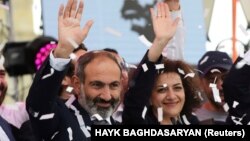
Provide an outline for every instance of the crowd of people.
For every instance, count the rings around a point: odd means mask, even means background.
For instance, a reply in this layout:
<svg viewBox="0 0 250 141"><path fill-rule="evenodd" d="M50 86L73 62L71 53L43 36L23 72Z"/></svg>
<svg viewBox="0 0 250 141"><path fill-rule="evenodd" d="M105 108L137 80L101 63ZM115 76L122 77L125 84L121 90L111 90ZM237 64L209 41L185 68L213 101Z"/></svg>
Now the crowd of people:
<svg viewBox="0 0 250 141"><path fill-rule="evenodd" d="M157 3L156 12L152 7L150 11L155 38L151 46L142 58L139 64L134 68L130 68L123 58L117 51L111 48L105 48L102 50L93 50L89 51L83 43L87 36L93 24L92 20L86 22L83 28L80 25L81 18L84 10L84 5L83 1L73 0L68 0L66 6L60 5L58 16L58 45L50 54L36 74L25 103L17 103L18 110L9 109L7 106L2 104L7 88L4 66L1 63L0 70L0 140L8 140L13 141L17 140L24 141L48 140L69 141L91 140L91 125L129 125L133 124L154 125L223 125L227 124L232 125L238 125L249 124L250 118L249 114L250 112L248 103L250 103L249 90L250 76L249 72L250 58L250 54L248 51L243 58L239 58L234 64L229 56L225 53L217 51L210 51L205 53L197 63L197 68L195 68L184 61L183 54L183 43L173 45L172 42L183 41L184 36L178 36L180 35L177 31L181 29L183 23L181 17L173 17L172 12L180 12L181 8L178 0L167 0ZM171 50L175 50L174 55Z"/></svg>

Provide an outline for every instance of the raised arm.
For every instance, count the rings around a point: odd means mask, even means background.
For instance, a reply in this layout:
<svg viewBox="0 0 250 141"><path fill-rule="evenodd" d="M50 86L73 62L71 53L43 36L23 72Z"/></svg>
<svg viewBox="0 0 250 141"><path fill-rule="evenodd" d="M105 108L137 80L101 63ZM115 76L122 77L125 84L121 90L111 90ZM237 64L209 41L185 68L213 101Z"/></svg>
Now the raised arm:
<svg viewBox="0 0 250 141"><path fill-rule="evenodd" d="M171 17L169 8L167 4L162 2L157 4L157 12L155 13L152 7L151 10L150 8L152 22L155 35L155 39L154 39L152 47L149 50L148 56L149 60L150 61L154 62L157 61L161 54L164 48L167 44L170 39L174 36L178 24L179 18L176 18L174 21Z"/></svg>
<svg viewBox="0 0 250 141"><path fill-rule="evenodd" d="M93 22L89 20L81 30L80 26L80 22L83 10L83 3L81 0L77 8L77 0L68 0L68 2L65 9L63 5L60 6L58 18L58 27L59 41L58 46L54 52L54 55L50 54L49 58L45 61L43 65L40 69L36 74L29 92L26 102L27 108L33 129L40 137L45 138L50 138L58 129L60 125L62 118L62 107L66 106L62 102L57 100L57 96L59 92L61 87L61 83L69 66L70 59L69 58L70 53L72 52L74 48L70 42L71 41L78 45L85 39L90 28Z"/></svg>
<svg viewBox="0 0 250 141"><path fill-rule="evenodd" d="M170 11L172 19L173 18L179 17L180 19L178 23L178 24L175 35L174 36L168 43L166 47L164 49L162 53L162 55L168 58L168 59L177 60L184 60L184 50L185 32L185 27L183 22L181 9L180 2L179 0L165 0L164 2L168 4Z"/></svg>
<svg viewBox="0 0 250 141"><path fill-rule="evenodd" d="M87 21L84 27L82 28L81 29L80 23L84 8L83 0L80 0L78 7L77 8L77 4L78 0L69 0L65 8L64 5L60 5L58 16L58 31L59 39L58 46L55 51L53 55L57 58L69 58L70 52L71 54L74 49L72 42L76 43L78 45L83 42L87 35L93 23L93 21L91 20Z"/></svg>
<svg viewBox="0 0 250 141"><path fill-rule="evenodd" d="M134 85L130 85L129 91L125 94L124 104L123 119L123 124L148 124L152 123L150 118L145 117L141 116L145 108L149 106L149 101L155 80L157 72L155 64L159 63L160 57L163 49L174 34L175 32L178 21L178 19L173 21L170 16L169 10L167 4L159 3L157 6L157 14L154 13L153 9L151 9L151 14L153 25L154 31L156 36L152 46L139 64L137 69L132 78L131 82L134 82Z"/></svg>

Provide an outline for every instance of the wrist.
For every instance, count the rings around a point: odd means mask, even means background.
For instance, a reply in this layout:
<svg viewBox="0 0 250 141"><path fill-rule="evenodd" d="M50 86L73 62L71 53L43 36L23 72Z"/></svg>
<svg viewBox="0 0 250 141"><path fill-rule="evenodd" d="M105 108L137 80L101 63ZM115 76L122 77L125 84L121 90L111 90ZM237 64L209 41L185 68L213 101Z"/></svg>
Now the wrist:
<svg viewBox="0 0 250 141"><path fill-rule="evenodd" d="M165 39L167 38L157 38L157 36L154 40L154 42L158 47L163 48L166 46L170 39L171 41L171 38L169 38Z"/></svg>
<svg viewBox="0 0 250 141"><path fill-rule="evenodd" d="M71 47L66 47L66 45L63 45L59 43L58 44L53 53L54 57L57 58L69 58L70 53L74 52L73 51L73 48Z"/></svg>

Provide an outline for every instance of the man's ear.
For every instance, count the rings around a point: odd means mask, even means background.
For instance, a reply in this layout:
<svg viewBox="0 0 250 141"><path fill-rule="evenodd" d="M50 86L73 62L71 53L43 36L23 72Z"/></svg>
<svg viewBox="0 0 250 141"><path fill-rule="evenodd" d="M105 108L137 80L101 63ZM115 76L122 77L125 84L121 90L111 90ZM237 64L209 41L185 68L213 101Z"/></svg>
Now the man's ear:
<svg viewBox="0 0 250 141"><path fill-rule="evenodd" d="M77 98L80 94L81 90L81 83L79 78L75 75L73 77L72 75L72 80L75 93L77 96Z"/></svg>

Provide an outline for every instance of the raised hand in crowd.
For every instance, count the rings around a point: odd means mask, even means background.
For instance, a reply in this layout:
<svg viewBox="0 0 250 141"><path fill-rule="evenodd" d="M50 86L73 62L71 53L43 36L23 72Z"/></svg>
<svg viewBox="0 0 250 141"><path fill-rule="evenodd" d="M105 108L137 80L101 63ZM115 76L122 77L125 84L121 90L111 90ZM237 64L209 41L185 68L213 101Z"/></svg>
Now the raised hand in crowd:
<svg viewBox="0 0 250 141"><path fill-rule="evenodd" d="M155 13L152 7L151 9L150 9L154 32L155 34L155 38L153 42L153 46L149 49L149 53L148 56L150 61L155 62L160 56L162 52L164 47L166 46L168 42L174 35L175 34L179 19L180 18L177 18L174 20L171 18L169 8L167 4L165 3L158 3L157 6L157 12Z"/></svg>
<svg viewBox="0 0 250 141"><path fill-rule="evenodd" d="M163 56L169 58L167 59L176 60L184 60L184 50L185 32L185 28L182 17L182 13L181 9L180 2L179 0L167 0L163 1L169 6L170 13L172 18L175 19L177 16L179 19L179 20L175 35L174 36L168 43L164 49L162 53Z"/></svg>
<svg viewBox="0 0 250 141"><path fill-rule="evenodd" d="M71 46L75 44L77 45L77 46L81 44L87 36L88 33L93 23L93 21L91 20L87 21L83 28L81 28L80 23L84 8L83 0L80 1L78 7L77 6L77 0L69 0L65 8L64 5L61 5L59 10L58 17L58 33L59 39L58 46L56 49L54 54L56 58L68 58L70 54L74 50L74 46Z"/></svg>

